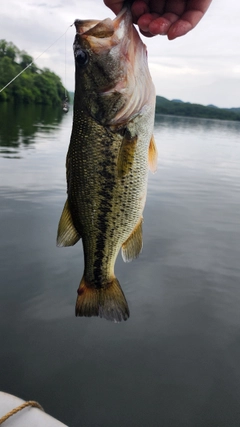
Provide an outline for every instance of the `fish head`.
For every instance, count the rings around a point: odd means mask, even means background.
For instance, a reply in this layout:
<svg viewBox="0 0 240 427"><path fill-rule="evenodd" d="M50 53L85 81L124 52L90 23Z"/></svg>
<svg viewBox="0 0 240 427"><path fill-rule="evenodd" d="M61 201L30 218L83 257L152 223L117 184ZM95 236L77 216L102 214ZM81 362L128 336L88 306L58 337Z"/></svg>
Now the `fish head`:
<svg viewBox="0 0 240 427"><path fill-rule="evenodd" d="M77 32L74 43L74 53L76 69L75 108L82 107L95 119L103 125L118 125L139 113L146 102L155 102L155 92L148 68L147 55L147 50L132 22L132 17L129 9L125 7L115 19L108 18L102 21L90 20L81 21L76 19L75 24Z"/></svg>

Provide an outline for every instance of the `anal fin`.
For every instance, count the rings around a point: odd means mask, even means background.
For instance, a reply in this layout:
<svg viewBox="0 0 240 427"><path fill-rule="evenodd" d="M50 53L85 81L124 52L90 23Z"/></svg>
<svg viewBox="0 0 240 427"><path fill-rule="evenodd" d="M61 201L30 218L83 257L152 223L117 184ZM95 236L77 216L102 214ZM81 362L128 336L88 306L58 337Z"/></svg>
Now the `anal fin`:
<svg viewBox="0 0 240 427"><path fill-rule="evenodd" d="M73 224L71 213L70 214L68 199L65 203L61 217L59 222L57 236L57 246L59 247L63 247L72 246L76 244L81 237L77 231Z"/></svg>
<svg viewBox="0 0 240 427"><path fill-rule="evenodd" d="M131 259L137 258L142 249L143 244L142 235L142 225L143 219L141 216L140 220L134 229L131 234L122 246L122 255L124 262L129 262L133 260Z"/></svg>
<svg viewBox="0 0 240 427"><path fill-rule="evenodd" d="M157 152L156 144L154 138L154 136L152 135L149 146L148 155L148 160L149 168L153 173L156 172L157 168L158 150Z"/></svg>

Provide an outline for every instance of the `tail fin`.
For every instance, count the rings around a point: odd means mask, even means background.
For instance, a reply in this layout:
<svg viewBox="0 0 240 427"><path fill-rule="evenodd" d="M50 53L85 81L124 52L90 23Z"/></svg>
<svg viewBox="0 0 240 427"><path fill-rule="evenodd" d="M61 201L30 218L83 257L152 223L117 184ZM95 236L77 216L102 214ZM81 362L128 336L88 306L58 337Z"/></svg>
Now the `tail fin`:
<svg viewBox="0 0 240 427"><path fill-rule="evenodd" d="M119 322L123 320L127 320L129 316L129 310L127 302L119 283L115 277L107 288L96 288L88 287L84 277L83 277L79 286L75 312L76 316L84 316L88 317L95 316L99 316L112 321Z"/></svg>

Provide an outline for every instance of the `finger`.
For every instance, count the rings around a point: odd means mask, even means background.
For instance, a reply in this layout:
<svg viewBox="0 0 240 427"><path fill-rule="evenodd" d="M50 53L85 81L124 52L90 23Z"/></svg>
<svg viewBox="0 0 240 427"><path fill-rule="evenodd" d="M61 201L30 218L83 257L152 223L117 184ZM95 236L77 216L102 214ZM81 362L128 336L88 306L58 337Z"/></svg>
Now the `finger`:
<svg viewBox="0 0 240 427"><path fill-rule="evenodd" d="M152 21L157 18L158 18L158 14L152 13L149 13L142 15L137 22L137 24L142 32L149 33L149 26Z"/></svg>
<svg viewBox="0 0 240 427"><path fill-rule="evenodd" d="M111 9L115 14L117 14L121 11L123 4L123 0L104 0L105 5Z"/></svg>
<svg viewBox="0 0 240 427"><path fill-rule="evenodd" d="M179 18L179 16L175 14L171 13L165 13L164 15L153 20L149 23L148 31L153 35L166 35L168 32L170 28Z"/></svg>
<svg viewBox="0 0 240 427"><path fill-rule="evenodd" d="M169 29L168 33L168 37L170 41L178 37L185 35L197 25L203 16L204 14L203 12L198 10L199 11L193 10L195 11L189 11L184 13L179 20L173 23Z"/></svg>
<svg viewBox="0 0 240 427"><path fill-rule="evenodd" d="M185 13L183 13L178 22L176 22L169 28L168 35L169 40L172 40L176 38L184 35L194 28L199 22L202 18L210 5L212 0L189 0Z"/></svg>
<svg viewBox="0 0 240 427"><path fill-rule="evenodd" d="M141 16L149 12L149 10L148 6L146 2L142 0L136 0L138 1L134 1L132 7L131 6L131 10L133 17L133 19L136 23L140 16Z"/></svg>
<svg viewBox="0 0 240 427"><path fill-rule="evenodd" d="M149 8L150 12L154 12L160 14L158 15L162 15L165 11L166 5L167 5L169 1L173 1L171 0L147 0L147 1ZM178 0L173 0L175 1L180 1Z"/></svg>
<svg viewBox="0 0 240 427"><path fill-rule="evenodd" d="M167 33L168 38L169 40L173 40L186 34L193 29L192 25L189 22L181 20L178 20L177 22L170 27Z"/></svg>
<svg viewBox="0 0 240 427"><path fill-rule="evenodd" d="M204 15L210 5L212 1L213 0L200 0L202 1L196 0L188 0L187 4L186 11L201 11Z"/></svg>
<svg viewBox="0 0 240 427"><path fill-rule="evenodd" d="M151 38L149 37L153 37L153 34L149 33L150 32L145 32L140 29L141 34L145 36L146 37Z"/></svg>
<svg viewBox="0 0 240 427"><path fill-rule="evenodd" d="M187 5L189 2L189 0L168 0L166 3L165 9L164 12L167 13L172 13L177 15L180 16L183 14L187 7ZM201 1L202 0L198 0L200 4Z"/></svg>
<svg viewBox="0 0 240 427"><path fill-rule="evenodd" d="M133 1L132 9L131 9L136 19L139 19L143 14L148 13L156 13L160 15L163 14L166 0L137 0Z"/></svg>

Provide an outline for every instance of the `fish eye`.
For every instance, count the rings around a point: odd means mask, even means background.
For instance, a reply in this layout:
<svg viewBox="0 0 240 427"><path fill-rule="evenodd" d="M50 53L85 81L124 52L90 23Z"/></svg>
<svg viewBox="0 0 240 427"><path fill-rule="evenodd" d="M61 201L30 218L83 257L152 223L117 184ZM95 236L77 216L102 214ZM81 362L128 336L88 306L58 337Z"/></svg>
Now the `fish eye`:
<svg viewBox="0 0 240 427"><path fill-rule="evenodd" d="M89 56L87 51L80 49L78 49L75 53L75 59L78 65L83 66L87 64L89 60Z"/></svg>

